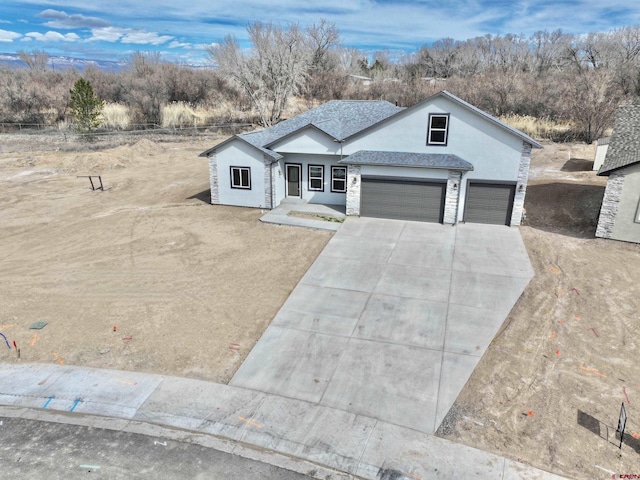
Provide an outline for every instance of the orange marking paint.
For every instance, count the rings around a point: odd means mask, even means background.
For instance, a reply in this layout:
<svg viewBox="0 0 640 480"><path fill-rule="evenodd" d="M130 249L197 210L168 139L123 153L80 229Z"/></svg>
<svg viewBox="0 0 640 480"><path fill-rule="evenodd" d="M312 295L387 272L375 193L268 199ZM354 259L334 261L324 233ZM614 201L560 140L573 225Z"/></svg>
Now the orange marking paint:
<svg viewBox="0 0 640 480"><path fill-rule="evenodd" d="M576 313L575 318L579 320L581 319L581 315L577 314Z"/></svg>
<svg viewBox="0 0 640 480"><path fill-rule="evenodd" d="M239 416L238 415L238 419L245 422L247 425L248 426L253 426L258 428L262 428L262 425L261 425L253 420L244 418L245 417Z"/></svg>
<svg viewBox="0 0 640 480"><path fill-rule="evenodd" d="M559 356L561 352L559 351L561 350L556 350L555 353L558 357Z"/></svg>
<svg viewBox="0 0 640 480"><path fill-rule="evenodd" d="M528 417L532 417L534 414L534 412L532 411L528 411L527 415Z"/></svg>
<svg viewBox="0 0 640 480"><path fill-rule="evenodd" d="M553 344L557 336L557 332L556 331L552 331L549 337L552 344Z"/></svg>
<svg viewBox="0 0 640 480"><path fill-rule="evenodd" d="M133 382L128 380L117 379L116 381L117 381L124 384L133 385L137 385L137 382Z"/></svg>
<svg viewBox="0 0 640 480"><path fill-rule="evenodd" d="M30 342L30 345L33 346L34 346L38 339L39 339L39 335L38 334L34 334Z"/></svg>
<svg viewBox="0 0 640 480"><path fill-rule="evenodd" d="M560 272L560 269L556 266L552 265L548 267L551 272L556 276L558 276Z"/></svg>
<svg viewBox="0 0 640 480"><path fill-rule="evenodd" d="M595 369L589 368L583 367L585 366L580 365L579 368L589 373L603 377L607 377L606 375L601 373Z"/></svg>
<svg viewBox="0 0 640 480"><path fill-rule="evenodd" d="M632 437L636 439L640 439L640 434L636 433L638 432L633 432L632 435Z"/></svg>
<svg viewBox="0 0 640 480"><path fill-rule="evenodd" d="M2 324L4 325L0 325L0 329L2 329L11 328L15 326L15 324Z"/></svg>
<svg viewBox="0 0 640 480"><path fill-rule="evenodd" d="M64 364L63 357L54 352L53 355L58 362L58 363L62 365Z"/></svg>

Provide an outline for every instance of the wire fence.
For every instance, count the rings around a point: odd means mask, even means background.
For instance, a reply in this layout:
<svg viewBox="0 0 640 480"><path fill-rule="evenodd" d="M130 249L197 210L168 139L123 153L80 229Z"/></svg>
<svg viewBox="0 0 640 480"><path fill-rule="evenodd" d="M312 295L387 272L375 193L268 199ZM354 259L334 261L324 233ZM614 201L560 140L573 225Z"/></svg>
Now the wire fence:
<svg viewBox="0 0 640 480"><path fill-rule="evenodd" d="M4 123L0 122L0 133L32 133L55 132L72 135L85 136L103 136L129 134L144 134L153 133L180 134L197 133L209 131L213 132L218 131L230 131L233 133L255 127L255 125L250 123L220 123L204 125L178 126L165 127L157 124L132 124L128 129L106 129L102 128L90 133L83 133L75 131L72 127L62 127L58 124L36 123Z"/></svg>

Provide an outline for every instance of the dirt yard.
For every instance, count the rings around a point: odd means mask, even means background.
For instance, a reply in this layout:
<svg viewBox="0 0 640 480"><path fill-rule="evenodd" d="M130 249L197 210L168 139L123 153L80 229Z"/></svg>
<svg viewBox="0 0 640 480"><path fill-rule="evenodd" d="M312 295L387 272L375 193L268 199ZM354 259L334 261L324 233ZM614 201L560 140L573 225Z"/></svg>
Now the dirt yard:
<svg viewBox="0 0 640 480"><path fill-rule="evenodd" d="M0 139L0 333L20 348L21 358L0 339L0 362L49 362L160 373L227 382L245 358L285 299L332 235L328 232L261 224L261 210L208 205L208 162L196 156L215 142L214 138L160 144L143 138L134 144L96 151L82 151L67 141L28 136L3 135ZM90 191L88 178L75 178L87 174L102 175L106 191ZM48 322L41 331L28 328L37 321Z"/></svg>
<svg viewBox="0 0 640 480"><path fill-rule="evenodd" d="M590 172L595 148L582 145L556 145L547 143L544 150L534 151L526 204L527 218L521 232L536 274L471 377L439 432L444 437L521 461L555 473L581 479L602 479L624 474L640 474L640 365L636 360L640 339L640 245L593 238L606 180ZM621 451L615 438L620 406L624 400L628 415L627 431Z"/></svg>
<svg viewBox="0 0 640 480"><path fill-rule="evenodd" d="M330 238L331 233L259 223L260 210L208 205L208 172L205 160L196 156L215 142L213 138L164 144L144 139L136 143L98 151L80 151L68 141L4 135L0 141L0 332L21 349L20 361L0 336L0 362L50 362L161 373L225 382L231 377L297 282ZM590 171L593 146L545 144L546 149L534 152L526 205L527 221L521 229L536 274L466 386L440 430L442 436L574 478L611 478L612 474L640 474L640 368L634 358L640 339L640 294L640 246L593 238L605 181ZM621 401L626 402L629 419L621 452L614 437ZM93 193L84 174L102 174L107 191ZM35 321L49 322L41 331L28 328Z"/></svg>

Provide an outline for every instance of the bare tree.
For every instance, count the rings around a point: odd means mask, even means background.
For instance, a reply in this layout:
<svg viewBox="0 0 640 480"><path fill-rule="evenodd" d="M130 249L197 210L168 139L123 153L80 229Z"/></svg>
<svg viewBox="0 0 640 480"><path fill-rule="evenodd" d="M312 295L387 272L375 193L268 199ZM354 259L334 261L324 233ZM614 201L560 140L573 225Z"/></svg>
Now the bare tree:
<svg viewBox="0 0 640 480"><path fill-rule="evenodd" d="M307 28L307 40L308 48L312 51L309 69L314 70L328 71L335 67L337 63L337 59L329 53L339 44L340 38L339 33L334 23L322 19L318 24L314 24Z"/></svg>
<svg viewBox="0 0 640 480"><path fill-rule="evenodd" d="M290 96L299 93L304 84L311 61L307 40L297 24L290 24L286 28L272 23L255 22L246 27L253 47L250 52L244 52L233 36L227 36L223 42L208 48L209 53L220 72L247 94L258 114L262 125L269 126L278 122L281 118Z"/></svg>
<svg viewBox="0 0 640 480"><path fill-rule="evenodd" d="M21 61L26 64L29 69L34 72L42 72L46 71L49 58L49 54L43 51L38 50L34 50L30 52L19 50L18 54Z"/></svg>
<svg viewBox="0 0 640 480"><path fill-rule="evenodd" d="M567 74L572 76L567 83L567 91L565 97L566 116L572 120L578 128L580 135L586 143L590 143L602 136L607 128L611 126L617 109L621 101L621 96L612 85L612 76L610 72L602 69L581 70L577 75Z"/></svg>

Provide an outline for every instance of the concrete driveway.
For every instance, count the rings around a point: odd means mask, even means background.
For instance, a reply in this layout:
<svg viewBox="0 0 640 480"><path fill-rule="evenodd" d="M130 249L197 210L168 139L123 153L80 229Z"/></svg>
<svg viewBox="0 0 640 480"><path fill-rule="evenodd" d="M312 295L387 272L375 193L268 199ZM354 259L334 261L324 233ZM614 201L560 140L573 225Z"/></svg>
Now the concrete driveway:
<svg viewBox="0 0 640 480"><path fill-rule="evenodd" d="M231 381L232 385L288 397L371 417L426 433L435 433L494 336L534 273L518 229L501 226L471 224L449 225L349 217L301 280Z"/></svg>

